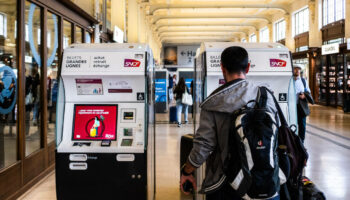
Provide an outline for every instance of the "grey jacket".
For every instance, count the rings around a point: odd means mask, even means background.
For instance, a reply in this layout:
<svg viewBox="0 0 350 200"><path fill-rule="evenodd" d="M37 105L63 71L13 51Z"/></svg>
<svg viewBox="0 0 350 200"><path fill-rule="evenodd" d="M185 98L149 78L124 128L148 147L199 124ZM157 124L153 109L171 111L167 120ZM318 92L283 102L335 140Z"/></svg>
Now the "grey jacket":
<svg viewBox="0 0 350 200"><path fill-rule="evenodd" d="M226 157L228 149L228 136L229 130L232 125L233 118L232 113L246 105L251 100L256 100L258 96L259 86L267 86L265 85L258 85L241 79L227 83L216 90L201 104L200 123L194 138L193 144L193 148L187 160L195 167L200 167L206 160L206 176L202 184L201 193L209 193L214 191L220 187L225 181L225 177L223 173L223 163ZM276 117L278 123L277 111L272 96L268 93L267 109L276 116Z"/></svg>

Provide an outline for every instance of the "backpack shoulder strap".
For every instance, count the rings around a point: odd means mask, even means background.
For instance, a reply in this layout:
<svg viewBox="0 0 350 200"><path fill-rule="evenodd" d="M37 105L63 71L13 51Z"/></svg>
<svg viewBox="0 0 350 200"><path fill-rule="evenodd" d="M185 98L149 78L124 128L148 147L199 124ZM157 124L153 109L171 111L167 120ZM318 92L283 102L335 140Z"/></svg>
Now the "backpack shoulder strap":
<svg viewBox="0 0 350 200"><path fill-rule="evenodd" d="M259 109L260 108L265 108L267 103L267 88L265 87L259 87L258 99L257 100Z"/></svg>
<svg viewBox="0 0 350 200"><path fill-rule="evenodd" d="M266 88L265 88L267 92L269 92L271 95L274 101L276 109L277 109L278 115L282 126L283 125L288 126L287 120L286 120L282 110L279 105L279 104L274 95L273 92Z"/></svg>
<svg viewBox="0 0 350 200"><path fill-rule="evenodd" d="M305 79L301 77L302 82L304 86L305 89L306 87L306 80Z"/></svg>

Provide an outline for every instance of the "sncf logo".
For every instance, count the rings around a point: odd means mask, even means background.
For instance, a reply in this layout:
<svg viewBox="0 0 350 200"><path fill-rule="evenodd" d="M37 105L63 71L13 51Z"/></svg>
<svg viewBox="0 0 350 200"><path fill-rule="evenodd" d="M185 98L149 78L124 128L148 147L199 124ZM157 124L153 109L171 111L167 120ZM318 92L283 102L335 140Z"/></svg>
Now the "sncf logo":
<svg viewBox="0 0 350 200"><path fill-rule="evenodd" d="M137 60L131 59L125 59L124 62L124 67L140 67L141 62Z"/></svg>
<svg viewBox="0 0 350 200"><path fill-rule="evenodd" d="M270 59L270 66L273 67L286 67L287 63L286 61L278 59Z"/></svg>

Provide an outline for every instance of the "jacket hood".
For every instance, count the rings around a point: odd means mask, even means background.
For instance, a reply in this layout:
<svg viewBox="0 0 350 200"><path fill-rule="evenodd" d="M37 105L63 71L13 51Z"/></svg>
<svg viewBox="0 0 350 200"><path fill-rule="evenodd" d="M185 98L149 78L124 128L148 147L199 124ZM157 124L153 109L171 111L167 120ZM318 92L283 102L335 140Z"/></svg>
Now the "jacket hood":
<svg viewBox="0 0 350 200"><path fill-rule="evenodd" d="M257 100L258 93L259 87L264 86L269 88L267 84L259 84L255 83L245 80L241 80L239 81L228 85L211 94L200 106L203 110L227 113L232 113L248 103L249 101L253 100Z"/></svg>

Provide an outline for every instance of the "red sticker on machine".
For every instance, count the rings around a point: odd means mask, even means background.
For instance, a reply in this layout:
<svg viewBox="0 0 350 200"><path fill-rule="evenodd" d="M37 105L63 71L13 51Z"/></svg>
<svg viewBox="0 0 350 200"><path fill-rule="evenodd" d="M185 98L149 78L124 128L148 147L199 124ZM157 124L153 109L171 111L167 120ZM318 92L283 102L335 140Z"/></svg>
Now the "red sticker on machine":
<svg viewBox="0 0 350 200"><path fill-rule="evenodd" d="M270 67L286 67L287 63L286 61L279 59L270 59Z"/></svg>
<svg viewBox="0 0 350 200"><path fill-rule="evenodd" d="M125 59L124 62L124 67L140 67L141 63L140 61L132 59Z"/></svg>

